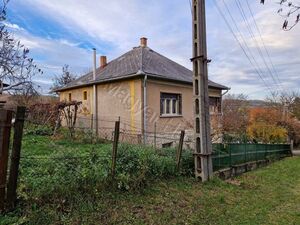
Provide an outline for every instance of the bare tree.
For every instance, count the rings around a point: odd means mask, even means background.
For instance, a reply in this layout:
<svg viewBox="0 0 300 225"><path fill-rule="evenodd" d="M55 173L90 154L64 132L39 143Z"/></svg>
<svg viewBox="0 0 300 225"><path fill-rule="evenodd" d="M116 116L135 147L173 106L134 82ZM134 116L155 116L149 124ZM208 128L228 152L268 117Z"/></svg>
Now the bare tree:
<svg viewBox="0 0 300 225"><path fill-rule="evenodd" d="M64 121L66 124L69 130L70 137L73 138L74 138L75 131L75 127L77 120L77 115L79 107L82 103L83 102L74 101L70 101L72 102L60 102L57 107L58 107L59 113L59 117L62 117L58 123L60 124L61 123L61 119L64 119ZM56 127L55 129L57 129Z"/></svg>
<svg viewBox="0 0 300 225"><path fill-rule="evenodd" d="M300 96L297 96L294 100L291 107L293 115L300 121Z"/></svg>
<svg viewBox="0 0 300 225"><path fill-rule="evenodd" d="M280 112L281 112L281 118L279 122L278 120L279 125L287 129L289 138L294 140L296 144L300 144L300 129L299 131L300 125L299 119L300 107L300 94L297 92L274 92L267 98L267 102L268 100L270 106L276 109Z"/></svg>
<svg viewBox="0 0 300 225"><path fill-rule="evenodd" d="M14 92L26 89L32 90L34 87L32 77L38 74L43 74L42 70L37 67L37 66L29 56L29 49L24 46L20 41L15 39L13 35L6 28L5 24L7 3L10 1L8 0L4 0L1 8L0 17L0 85L0 92ZM7 85L3 85L5 82Z"/></svg>
<svg viewBox="0 0 300 225"><path fill-rule="evenodd" d="M266 100L268 103L270 107L278 108L282 113L283 120L285 120L290 114L290 117L293 113L293 107L294 109L297 105L297 100L300 96L300 94L297 92L291 91L293 92L272 92L270 96L268 96Z"/></svg>
<svg viewBox="0 0 300 225"><path fill-rule="evenodd" d="M57 76L53 79L54 83L51 89L54 90L58 88L62 87L68 84L76 79L76 75L72 74L69 70L69 65L64 65L62 68L62 74L58 76Z"/></svg>
<svg viewBox="0 0 300 225"><path fill-rule="evenodd" d="M300 4L294 0L281 0L277 3L281 6L277 12L280 16L284 18L284 21L282 27L283 30L288 31L292 29L296 26L300 19L300 15L299 12L300 8ZM261 4L265 4L265 0L260 0Z"/></svg>

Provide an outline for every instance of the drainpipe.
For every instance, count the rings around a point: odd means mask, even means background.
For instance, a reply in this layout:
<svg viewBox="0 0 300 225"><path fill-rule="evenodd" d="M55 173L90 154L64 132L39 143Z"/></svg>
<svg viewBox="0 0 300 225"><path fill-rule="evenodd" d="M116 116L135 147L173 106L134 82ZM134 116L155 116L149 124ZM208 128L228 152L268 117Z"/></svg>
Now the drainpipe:
<svg viewBox="0 0 300 225"><path fill-rule="evenodd" d="M95 83L93 86L93 122L95 126L95 133L97 137L98 135L98 113L97 94L97 87ZM93 48L93 81L96 81L96 50L97 49Z"/></svg>
<svg viewBox="0 0 300 225"><path fill-rule="evenodd" d="M148 143L147 142L147 77L146 73L144 77L143 88L144 93L143 95L144 99L143 100L144 106L143 104L144 122L144 144Z"/></svg>

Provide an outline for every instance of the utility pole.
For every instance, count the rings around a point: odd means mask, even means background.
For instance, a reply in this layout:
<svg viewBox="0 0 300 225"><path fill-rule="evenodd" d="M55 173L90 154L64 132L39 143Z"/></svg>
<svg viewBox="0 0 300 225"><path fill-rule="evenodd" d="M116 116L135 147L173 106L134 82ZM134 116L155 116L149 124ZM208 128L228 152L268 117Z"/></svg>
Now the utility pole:
<svg viewBox="0 0 300 225"><path fill-rule="evenodd" d="M207 65L209 61L207 58L206 27L205 4L205 0L193 0L192 8L193 14L193 57L191 60L193 63L193 71L194 111L194 120L195 128L194 126L195 149L194 155L195 165L195 174L196 178L200 178L204 182L213 177L212 156L212 150L210 126L209 104L208 85L208 72Z"/></svg>

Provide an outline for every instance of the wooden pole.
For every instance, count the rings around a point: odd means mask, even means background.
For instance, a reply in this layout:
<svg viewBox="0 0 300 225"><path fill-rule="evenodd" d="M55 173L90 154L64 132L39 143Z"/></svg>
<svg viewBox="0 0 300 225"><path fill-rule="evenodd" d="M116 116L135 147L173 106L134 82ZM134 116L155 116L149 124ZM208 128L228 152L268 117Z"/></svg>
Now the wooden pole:
<svg viewBox="0 0 300 225"><path fill-rule="evenodd" d="M20 157L23 133L24 122L26 109L25 107L18 107L17 110L15 123L14 128L14 134L12 151L11 156L11 161L9 179L7 190L7 201L8 205L10 208L14 208L17 196L17 184L19 172Z"/></svg>
<svg viewBox="0 0 300 225"><path fill-rule="evenodd" d="M120 122L121 121L116 121L115 124L114 137L112 153L112 171L111 169L112 177L116 176L115 175L116 163L117 153L119 138Z"/></svg>
<svg viewBox="0 0 300 225"><path fill-rule="evenodd" d="M12 116L12 111L8 111L3 109L0 109L0 212L4 210L5 206L6 185L7 179L7 171L8 159L9 151L10 135Z"/></svg>
<svg viewBox="0 0 300 225"><path fill-rule="evenodd" d="M177 151L177 169L179 172L180 166L181 157L182 155L183 145L185 133L184 129L183 132L182 130L180 136L179 145Z"/></svg>
<svg viewBox="0 0 300 225"><path fill-rule="evenodd" d="M155 121L154 126L154 149L156 149L157 145L157 143L156 145L157 139L156 135L157 125Z"/></svg>
<svg viewBox="0 0 300 225"><path fill-rule="evenodd" d="M195 174L196 178L201 178L203 182L211 179L213 175L212 158L212 149L211 138L210 123L209 106L208 83L208 76L207 65L209 61L207 58L206 27L205 8L205 0L193 0L193 57L191 60L193 63L193 83L194 99L193 97L194 105L194 119L195 129L194 127L195 147L194 157L195 163Z"/></svg>

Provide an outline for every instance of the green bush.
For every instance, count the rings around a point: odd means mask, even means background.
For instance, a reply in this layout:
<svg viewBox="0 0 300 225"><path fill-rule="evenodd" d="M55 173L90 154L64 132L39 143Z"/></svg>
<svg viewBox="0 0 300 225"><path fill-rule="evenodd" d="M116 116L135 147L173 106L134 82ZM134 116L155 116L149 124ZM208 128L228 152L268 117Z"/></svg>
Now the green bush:
<svg viewBox="0 0 300 225"><path fill-rule="evenodd" d="M49 126L45 125L40 125L29 123L25 123L24 128L24 134L27 135L34 135L49 136L53 135L53 128Z"/></svg>
<svg viewBox="0 0 300 225"><path fill-rule="evenodd" d="M68 202L83 196L94 196L101 193L101 191L113 190L134 191L140 190L153 181L160 179L166 179L177 176L181 174L188 175L193 172L193 160L192 153L188 151L184 151L182 155L181 168L179 173L176 168L176 149L167 149L155 150L151 147L123 144L119 145L117 156L116 171L115 177L112 178L111 173L112 155L112 144L79 144L75 142L67 140L55 140L50 137L36 136L25 136L23 157L21 160L21 167L19 193L21 199L38 204L42 202L54 202L59 201Z"/></svg>

